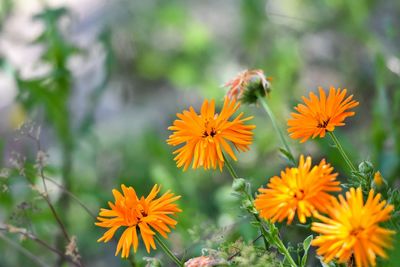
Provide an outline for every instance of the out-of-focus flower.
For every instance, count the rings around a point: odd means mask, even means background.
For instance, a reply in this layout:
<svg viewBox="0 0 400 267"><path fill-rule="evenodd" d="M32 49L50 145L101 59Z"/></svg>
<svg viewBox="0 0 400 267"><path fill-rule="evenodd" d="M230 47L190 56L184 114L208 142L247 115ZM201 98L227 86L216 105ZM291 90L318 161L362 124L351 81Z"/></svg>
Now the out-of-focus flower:
<svg viewBox="0 0 400 267"><path fill-rule="evenodd" d="M383 176L381 175L380 171L376 171L378 172L375 172L373 182L374 180L375 185L379 186L378 187L382 186L382 184L387 183L384 180Z"/></svg>
<svg viewBox="0 0 400 267"><path fill-rule="evenodd" d="M229 91L227 93L228 98L232 99L236 99L244 103L255 103L258 97L257 93L262 96L268 95L271 90L271 86L270 81L273 79L269 77L265 77L263 70L259 69L254 70L245 70L240 73L234 78L226 83L224 86L229 87Z"/></svg>
<svg viewBox="0 0 400 267"><path fill-rule="evenodd" d="M378 223L390 220L390 214L394 208L393 205L387 205L385 201L380 201L381 194L374 195L373 189L369 193L365 204L361 188L351 188L349 192L346 192L346 199L341 195L339 195L339 202L336 198L332 198L332 202L328 209L328 217L317 214L316 217L322 222L313 222L311 229L315 232L321 234L312 241L312 245L318 246L317 253L323 256L326 263L336 258L340 263L347 263L353 255L357 267L361 267L376 266L376 256L387 257L383 249L391 247L392 237L396 232L380 227Z"/></svg>
<svg viewBox="0 0 400 267"><path fill-rule="evenodd" d="M187 260L184 265L186 267L210 267L215 266L219 264L219 261L218 261L211 257L207 256L199 256L201 257L197 257Z"/></svg>
<svg viewBox="0 0 400 267"><path fill-rule="evenodd" d="M20 128L27 118L27 115L25 110L22 105L18 104L16 104L12 106L11 112L9 118L9 122L12 129L16 129Z"/></svg>
<svg viewBox="0 0 400 267"><path fill-rule="evenodd" d="M306 223L306 217L312 216L316 211L325 212L332 196L328 192L341 191L340 182L336 181L337 173L333 173L333 167L322 160L319 165L312 166L312 161L310 156L305 159L301 154L298 167L288 168L281 172L281 177L275 176L271 178L266 188L259 188L260 193L256 198L254 202L256 209L260 212L260 216L265 219L270 220L273 222L277 221L281 222L286 218L289 225L296 215L301 223Z"/></svg>
<svg viewBox="0 0 400 267"><path fill-rule="evenodd" d="M235 160L237 160L231 146L232 145L239 151L247 151L253 139L253 133L254 125L247 125L244 123L254 117L243 118L244 113L240 113L236 118L230 120L230 118L238 109L240 105L236 100L230 100L226 97L224 103L221 113L215 113L215 105L214 100L209 101L205 100L202 105L200 114L197 114L195 110L191 106L189 109L177 114L178 119L173 122L173 125L168 128L172 133L167 141L168 144L174 146L183 145L172 153L176 154L174 159L177 163L178 168L183 167L185 171L192 162L193 169L201 167L205 169L216 168L218 165L221 171L224 164L224 151L228 154Z"/></svg>
<svg viewBox="0 0 400 267"><path fill-rule="evenodd" d="M299 113L291 113L292 118L288 120L288 131L293 139L301 139L300 142L304 142L310 138L320 137L324 137L327 131L329 132L334 131L335 126L345 126L344 119L355 114L355 112L348 111L348 110L357 106L360 103L352 99L353 95L346 97L347 90L336 89L331 86L328 97L324 91L320 86L319 91L319 99L312 91L309 95L309 99L303 96L303 100L305 104L300 104L294 109Z"/></svg>
<svg viewBox="0 0 400 267"><path fill-rule="evenodd" d="M115 199L115 203L107 202L111 209L100 209L97 226L106 228L110 228L98 241L108 242L114 235L117 230L121 227L125 228L119 240L115 255L118 255L122 248L121 257L128 257L132 245L135 253L137 251L139 239L138 232L139 232L145 245L148 254L151 248L156 249L154 238L157 232L166 239L171 227L173 229L178 222L169 216L181 211L174 202L180 198L180 196L176 196L168 191L158 198L156 197L160 190L159 185L154 185L148 196L139 198L133 188L121 185L123 195L116 189L112 190Z"/></svg>

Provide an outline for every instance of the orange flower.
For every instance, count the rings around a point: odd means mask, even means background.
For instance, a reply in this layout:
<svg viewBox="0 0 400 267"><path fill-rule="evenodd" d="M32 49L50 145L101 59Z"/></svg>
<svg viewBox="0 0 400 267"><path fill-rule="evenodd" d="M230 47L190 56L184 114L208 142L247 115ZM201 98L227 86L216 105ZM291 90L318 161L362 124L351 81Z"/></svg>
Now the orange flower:
<svg viewBox="0 0 400 267"><path fill-rule="evenodd" d="M259 188L260 193L256 198L254 202L256 209L260 212L260 216L273 222L278 221L280 222L287 218L287 224L291 223L296 213L299 220L302 224L306 222L306 217L310 217L316 211L326 211L326 207L332 197L327 193L341 190L339 181L336 181L337 173L332 173L333 168L323 160L316 166L312 167L312 162L311 157L307 157L305 161L302 154L297 168L286 168L286 170L281 172L281 177L275 176L271 178L266 188Z"/></svg>
<svg viewBox="0 0 400 267"><path fill-rule="evenodd" d="M240 73L233 79L227 82L224 86L231 87L227 93L227 97L231 99L246 100L250 100L246 102L254 102L257 100L257 96L251 93L254 93L252 89L259 89L257 90L263 97L270 92L270 81L273 79L269 77L265 77L263 70L259 69L253 70L245 70ZM254 81L255 85L251 86ZM255 88L249 88L253 86Z"/></svg>
<svg viewBox="0 0 400 267"><path fill-rule="evenodd" d="M97 242L107 242L113 237L115 233L120 227L124 227L125 229L120 238L117 247L115 255L117 256L122 249L121 257L128 257L132 244L135 254L137 250L139 241L137 231L139 231L148 253L150 252L150 247L154 249L156 248L154 240L154 236L157 232L165 238L170 231L169 227L173 228L178 223L168 216L181 211L174 202L180 198L180 196L176 196L168 191L159 198L155 198L161 189L158 185L154 185L149 195L145 199L143 196L139 199L135 191L132 187L128 187L121 185L123 195L116 189L112 190L115 199L115 203L107 202L111 209L101 209L99 215L96 225L105 228L110 228Z"/></svg>
<svg viewBox="0 0 400 267"><path fill-rule="evenodd" d="M203 166L206 169L212 168L216 169L217 164L221 171L224 164L224 157L223 152L227 153L235 160L237 160L231 146L233 144L238 151L247 151L252 142L254 125L245 125L244 122L254 118L252 117L242 118L244 113L240 113L234 120L229 120L232 115L236 112L240 105L237 101L225 98L224 104L220 114L215 113L215 105L214 100L209 101L205 100L203 103L200 114L197 114L195 110L191 107L189 109L177 114L179 120L175 120L173 124L168 129L174 131L167 141L168 144L173 146L184 145L174 151L176 163L178 167L183 167L185 171L193 161L192 165L193 169Z"/></svg>
<svg viewBox="0 0 400 267"><path fill-rule="evenodd" d="M374 190L369 191L368 199L364 202L361 188L355 189L351 187L350 192L346 192L346 199L340 194L339 200L333 199L331 204L328 209L328 217L320 215L315 216L323 222L312 222L312 230L321 234L312 241L312 245L318 246L317 253L323 256L326 263L336 258L342 263L348 262L353 254L358 267L376 266L376 255L386 258L387 256L383 249L391 247L392 236L396 232L380 227L379 223L389 220L391 211L394 209L393 205L386 205L386 201L380 201L381 194L374 195Z"/></svg>
<svg viewBox="0 0 400 267"><path fill-rule="evenodd" d="M300 104L295 108L298 113L291 113L292 118L288 120L288 124L289 128L288 131L293 139L301 139L301 143L307 141L310 137L314 138L318 136L322 138L324 137L327 131L332 132L336 126L341 126L345 125L344 121L346 117L352 116L356 113L348 111L348 110L357 106L359 102L352 100L353 94L345 98L347 91L346 89L336 89L331 86L328 97L320 86L319 91L320 97L318 98L312 91L309 95L310 99L303 97L305 104Z"/></svg>

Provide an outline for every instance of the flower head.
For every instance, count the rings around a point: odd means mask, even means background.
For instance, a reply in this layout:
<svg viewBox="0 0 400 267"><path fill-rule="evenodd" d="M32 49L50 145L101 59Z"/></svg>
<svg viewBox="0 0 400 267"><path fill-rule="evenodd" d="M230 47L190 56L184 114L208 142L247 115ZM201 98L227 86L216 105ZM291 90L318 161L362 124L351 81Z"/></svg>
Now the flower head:
<svg viewBox="0 0 400 267"><path fill-rule="evenodd" d="M215 113L215 105L214 100L209 101L205 100L202 105L200 114L197 114L195 110L191 107L189 109L177 114L178 119L168 129L173 131L166 143L173 146L183 145L174 151L176 163L178 167L183 167L185 171L192 162L193 169L203 166L206 169L214 168L218 165L221 170L224 164L224 157L223 152L227 153L236 161L236 157L231 147L232 144L238 151L247 151L252 142L254 125L246 125L245 122L253 118L251 117L243 118L243 113L241 113L235 118L230 121L230 117L236 112L240 105L236 100L230 100L226 97L224 103L221 113Z"/></svg>
<svg viewBox="0 0 400 267"><path fill-rule="evenodd" d="M329 132L333 131L336 126L341 126L345 125L344 121L346 117L352 116L356 113L348 110L357 106L360 103L352 99L353 95L346 97L347 90L336 89L331 86L328 97L324 91L320 86L319 91L319 99L312 91L309 95L310 98L302 97L305 104L300 104L295 108L298 113L291 113L292 118L288 120L288 131L293 139L301 139L301 143L307 141L310 137L314 138L318 136L322 138L324 137L327 131Z"/></svg>
<svg viewBox="0 0 400 267"><path fill-rule="evenodd" d="M241 101L241 102L254 103L257 101L257 92L262 96L267 95L271 90L270 81L273 79L269 77L265 77L263 70L259 69L253 70L245 70L240 73L233 79L227 82L224 86L231 88L227 93L227 97L231 99L237 99Z"/></svg>
<svg viewBox="0 0 400 267"><path fill-rule="evenodd" d="M337 173L333 173L333 168L323 160L317 165L312 167L311 157L305 158L301 155L298 167L288 168L281 172L281 177L275 176L271 178L266 188L259 188L260 193L256 198L254 202L256 209L260 212L260 216L265 219L269 219L273 222L278 221L280 222L287 218L287 224L291 223L296 213L299 220L302 224L306 222L306 217L312 216L315 211L326 211L326 207L332 197L328 192L340 191L340 182L336 181Z"/></svg>
<svg viewBox="0 0 400 267"><path fill-rule="evenodd" d="M180 196L176 196L168 191L158 198L156 197L160 190L159 185L154 185L148 196L139 198L133 188L121 185L123 195L116 188L112 192L115 199L115 203L108 202L110 209L100 209L97 226L106 228L110 228L98 241L108 242L114 235L117 230L121 227L125 229L120 238L117 247L115 255L118 255L122 248L121 257L128 257L132 245L135 253L138 247L138 232L139 232L145 245L147 252L150 252L150 247L154 249L156 248L154 240L154 236L157 232L165 238L170 231L169 227L174 228L177 222L169 216L181 211L174 202L180 198Z"/></svg>
<svg viewBox="0 0 400 267"><path fill-rule="evenodd" d="M318 246L317 253L324 256L324 262L328 262L335 258L342 263L348 262L353 254L357 267L376 266L376 256L387 257L383 249L391 246L392 235L396 232L380 227L378 223L390 220L390 213L394 209L393 205L386 205L386 201L380 201L381 194L374 195L373 189L369 192L368 197L365 203L364 202L361 188L356 189L352 188L346 194L346 199L340 194L339 201L334 198L328 209L329 218L321 215L315 216L322 221L312 223L312 230L321 234L312 241L312 245Z"/></svg>

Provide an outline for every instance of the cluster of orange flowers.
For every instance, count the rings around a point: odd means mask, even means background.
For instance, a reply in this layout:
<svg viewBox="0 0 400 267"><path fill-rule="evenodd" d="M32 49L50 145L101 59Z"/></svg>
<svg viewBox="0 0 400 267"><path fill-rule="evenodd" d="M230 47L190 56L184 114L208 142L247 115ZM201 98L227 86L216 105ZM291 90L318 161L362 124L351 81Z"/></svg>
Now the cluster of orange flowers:
<svg viewBox="0 0 400 267"><path fill-rule="evenodd" d="M387 257L383 249L391 246L393 231L383 228L379 224L389 219L393 206L388 204L371 190L365 202L361 188L352 188L342 196L334 197L331 193L341 191L341 186L333 167L323 159L318 165L312 165L312 158L301 155L297 167L286 168L280 175L271 178L265 188L260 188L254 202L255 207L261 217L272 222L287 220L288 225L297 217L299 223L306 223L307 217L313 217L312 230L320 235L313 240L312 244L318 247L317 252L327 262L335 260L341 263L348 262L353 256L358 267L376 265L376 256ZM260 79L264 88L268 82L261 70L243 72L228 84L231 88L219 113L215 111L215 100L204 100L199 113L192 107L177 114L177 118L168 129L173 131L166 143L178 148L173 152L177 166L187 170L191 164L193 169L202 167L206 169L222 169L228 156L237 161L234 150L247 151L253 140L253 130L256 126L246 123L253 118L241 113L234 117L240 106L240 98L244 95L247 84L254 75ZM96 225L110 229L98 240L108 242L120 227L125 228L118 243L116 255L122 250L122 257L128 257L131 246L136 253L138 245L138 233L139 231L147 251L155 247L154 238L158 233L165 238L177 222L169 216L181 211L174 202L180 197L168 192L156 199L160 189L156 184L148 196L139 198L133 188L122 185L122 193L113 189L115 203L109 202L110 209L101 209ZM309 98L303 97L304 104L298 104L287 123L289 136L304 142L311 138L324 137L326 133L334 131L336 126L343 126L346 118L355 114L351 109L360 104L347 95L347 91L331 87L327 95L323 88L319 88L319 96L311 92ZM381 176L377 173L377 183Z"/></svg>

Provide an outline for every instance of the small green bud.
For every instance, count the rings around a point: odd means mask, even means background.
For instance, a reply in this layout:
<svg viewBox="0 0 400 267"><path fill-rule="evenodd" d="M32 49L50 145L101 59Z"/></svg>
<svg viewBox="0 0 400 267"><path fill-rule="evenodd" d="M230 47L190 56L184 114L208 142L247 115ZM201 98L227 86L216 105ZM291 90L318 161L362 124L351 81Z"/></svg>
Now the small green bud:
<svg viewBox="0 0 400 267"><path fill-rule="evenodd" d="M366 174L373 173L374 171L374 167L372 163L368 161L364 161L359 164L359 171L362 173Z"/></svg>
<svg viewBox="0 0 400 267"><path fill-rule="evenodd" d="M232 189L237 192L241 192L245 190L246 186L246 180L242 178L237 178L236 180L235 178L232 184Z"/></svg>

